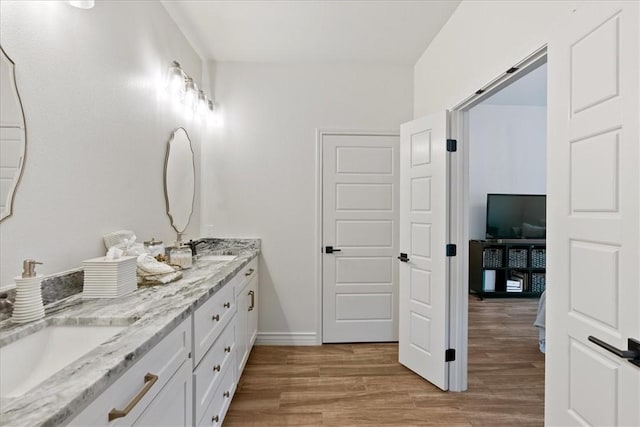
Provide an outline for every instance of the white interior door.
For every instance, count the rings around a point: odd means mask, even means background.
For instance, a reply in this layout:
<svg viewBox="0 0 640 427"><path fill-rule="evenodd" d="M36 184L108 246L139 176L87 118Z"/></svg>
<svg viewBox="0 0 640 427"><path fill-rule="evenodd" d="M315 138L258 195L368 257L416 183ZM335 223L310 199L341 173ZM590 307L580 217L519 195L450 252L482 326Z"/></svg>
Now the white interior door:
<svg viewBox="0 0 640 427"><path fill-rule="evenodd" d="M547 236L547 349L545 425L640 426L640 368L589 340L593 336L621 350L627 350L629 337L640 341L640 212L639 208L640 180L638 172L640 165L639 116L640 79L639 2L581 2L568 21L562 23L549 41L548 231Z"/></svg>
<svg viewBox="0 0 640 427"><path fill-rule="evenodd" d="M323 249L322 272L323 294L323 342L365 342L398 341L398 284L397 275L398 267L395 259L398 249L398 136L357 134L322 134L323 204Z"/></svg>
<svg viewBox="0 0 640 427"><path fill-rule="evenodd" d="M448 343L448 277L446 251L448 202L447 195L448 184L446 140L447 119L445 111L412 121L401 126L400 170L400 253L400 289L399 362L404 365L443 390L448 390L448 367L444 356Z"/></svg>

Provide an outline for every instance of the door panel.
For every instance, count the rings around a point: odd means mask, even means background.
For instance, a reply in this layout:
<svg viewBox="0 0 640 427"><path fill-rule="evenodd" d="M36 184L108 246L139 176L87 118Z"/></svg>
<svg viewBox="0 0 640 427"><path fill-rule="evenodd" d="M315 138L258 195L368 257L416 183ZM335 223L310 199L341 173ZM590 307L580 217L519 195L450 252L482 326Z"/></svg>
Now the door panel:
<svg viewBox="0 0 640 427"><path fill-rule="evenodd" d="M594 336L620 349L627 350L627 338L640 339L640 275L639 270L640 248L640 179L638 173L640 162L639 122L640 74L639 8L637 2L611 2L582 2L568 21L561 24L553 34L549 44L549 96L548 191L547 284L547 349L545 423L549 425L640 425L640 368L594 344L587 337Z"/></svg>
<svg viewBox="0 0 640 427"><path fill-rule="evenodd" d="M393 211L393 185L389 184L369 184L359 183L357 184L338 184L336 187L336 209L340 211L349 210L366 210Z"/></svg>
<svg viewBox="0 0 640 427"><path fill-rule="evenodd" d="M322 134L323 187L323 246L335 246L340 251L322 255L323 309L323 342L355 342L396 341L398 336L397 264L393 262L398 250L398 173L399 142L397 136L354 134Z"/></svg>
<svg viewBox="0 0 640 427"><path fill-rule="evenodd" d="M400 252L408 254L409 262L400 262L400 332L399 359L402 364L444 390L448 389L448 368L444 358L448 342L448 278L445 252L447 233L447 195L446 112L441 112L407 123L401 126L400 189Z"/></svg>

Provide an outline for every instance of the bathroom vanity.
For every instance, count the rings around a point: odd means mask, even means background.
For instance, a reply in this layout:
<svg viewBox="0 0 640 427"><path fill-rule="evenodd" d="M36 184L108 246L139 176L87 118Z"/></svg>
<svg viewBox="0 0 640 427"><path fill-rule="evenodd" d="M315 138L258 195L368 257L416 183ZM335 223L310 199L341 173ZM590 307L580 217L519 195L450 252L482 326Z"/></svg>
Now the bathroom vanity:
<svg viewBox="0 0 640 427"><path fill-rule="evenodd" d="M43 320L23 325L15 325L8 321L0 322L0 348L21 341L40 330L56 326L91 327L121 325L121 330L78 359L72 362L22 395L2 396L0 402L0 424L34 426L70 425L74 426L153 425L221 425L231 401L237 384L257 334L258 268L259 240L248 240L234 246L233 256L203 255L193 268L185 271L182 279L174 283L139 289L132 294L114 299L86 300L79 294L47 307L47 314Z"/></svg>

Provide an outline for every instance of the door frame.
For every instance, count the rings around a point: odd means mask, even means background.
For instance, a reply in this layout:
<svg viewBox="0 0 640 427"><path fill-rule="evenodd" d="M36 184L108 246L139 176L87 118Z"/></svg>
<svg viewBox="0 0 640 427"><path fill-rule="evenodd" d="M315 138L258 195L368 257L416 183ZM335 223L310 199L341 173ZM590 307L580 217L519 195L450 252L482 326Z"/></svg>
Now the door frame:
<svg viewBox="0 0 640 427"><path fill-rule="evenodd" d="M323 265L323 214L322 210L323 206L323 164L322 159L323 155L323 138L326 136L336 135L359 136L393 136L400 137L399 130L395 131L355 130L341 130L318 128L316 130L316 151L315 155L316 159L315 190L315 237L314 241L315 277L316 298L317 304L315 340L315 345L322 345L323 341L322 336L323 332L322 328L323 322L323 279L322 275Z"/></svg>
<svg viewBox="0 0 640 427"><path fill-rule="evenodd" d="M547 61L547 45L546 43L505 72L483 86L479 90L451 108L449 119L449 137L457 140L458 156L451 156L449 165L450 175L450 241L457 244L457 256L450 259L449 338L450 348L456 349L456 360L451 363L449 369L449 391L466 391L468 382L468 302L469 288L468 284L469 270L468 254L469 248L469 159L468 110L470 109Z"/></svg>

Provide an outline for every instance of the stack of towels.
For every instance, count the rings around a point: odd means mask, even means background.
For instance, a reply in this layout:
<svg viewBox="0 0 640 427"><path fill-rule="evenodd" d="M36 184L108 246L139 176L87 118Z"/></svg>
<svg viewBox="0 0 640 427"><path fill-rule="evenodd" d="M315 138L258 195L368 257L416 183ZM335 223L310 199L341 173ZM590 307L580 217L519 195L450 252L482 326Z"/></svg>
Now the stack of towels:
<svg viewBox="0 0 640 427"><path fill-rule="evenodd" d="M148 254L142 254L137 257L137 262L138 274L146 280L156 281L162 283L168 283L180 277L181 273L177 271L169 265L158 261L152 256Z"/></svg>

